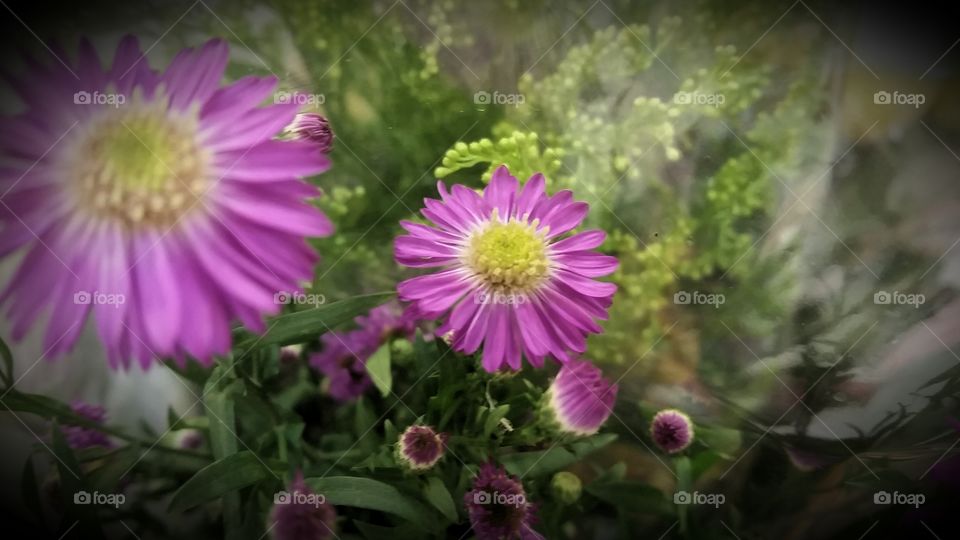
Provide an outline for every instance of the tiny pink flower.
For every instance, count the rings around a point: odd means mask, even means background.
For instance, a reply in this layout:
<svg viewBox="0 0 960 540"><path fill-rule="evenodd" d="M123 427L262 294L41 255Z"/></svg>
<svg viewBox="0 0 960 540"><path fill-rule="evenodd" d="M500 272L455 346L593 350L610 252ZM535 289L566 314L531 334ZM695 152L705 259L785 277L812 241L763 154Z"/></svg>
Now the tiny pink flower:
<svg viewBox="0 0 960 540"><path fill-rule="evenodd" d="M313 143L321 153L329 153L332 149L335 137L328 121L323 115L313 113L298 114L290 130L297 139Z"/></svg>
<svg viewBox="0 0 960 540"><path fill-rule="evenodd" d="M421 472L431 469L444 455L447 438L446 434L436 432L432 427L423 425L411 425L400 435L397 445L397 455L402 465L415 472Z"/></svg>
<svg viewBox="0 0 960 540"><path fill-rule="evenodd" d="M694 424L687 414L675 409L667 409L657 412L651 423L651 435L654 442L664 452L672 454L680 452L688 447L694 439Z"/></svg>

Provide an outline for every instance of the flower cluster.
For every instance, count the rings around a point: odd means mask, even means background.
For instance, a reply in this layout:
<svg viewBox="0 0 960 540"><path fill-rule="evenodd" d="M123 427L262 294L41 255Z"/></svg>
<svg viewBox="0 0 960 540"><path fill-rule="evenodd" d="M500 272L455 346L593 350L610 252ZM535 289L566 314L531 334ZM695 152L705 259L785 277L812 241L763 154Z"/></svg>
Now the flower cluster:
<svg viewBox="0 0 960 540"><path fill-rule="evenodd" d="M45 310L50 312L44 343L50 355L70 351L88 317L93 316L111 367L127 369L133 360L146 369L156 360L175 359L182 367L191 358L206 366L231 351L234 322L263 334L265 316L279 313L278 291L296 291L313 275L319 256L306 239L331 235L334 226L310 201L320 192L302 179L327 170L334 137L326 116L299 112L297 102L260 106L277 84L273 78L247 77L222 87L229 50L219 39L180 53L163 72L151 70L135 38L124 38L106 70L88 42L81 45L74 80L63 76L69 65L37 67L14 85L27 107L0 139L0 154L13 165L0 174L7 212L0 214L4 234L0 255L23 249L26 255L0 298L13 321L14 337L23 337ZM548 357L561 365L540 403L542 430L534 422L528 431L542 443L557 434L583 438L595 434L611 415L619 387L584 357L588 336L602 333L617 285L599 279L616 271L618 259L596 251L607 236L601 229L579 230L590 208L566 189L550 195L541 169L554 172L562 154L549 149L537 154L537 135L518 133L498 141L457 148L444 162L445 174L470 165L468 151L530 156L523 185L503 165L489 170L489 184L480 193L463 185L438 185L440 199L427 199L422 214L431 223L401 222L407 233L395 238L394 259L405 267L438 269L397 285L400 301L383 304L356 318L355 330L322 333L319 351L309 354L309 364L325 376L324 388L336 402L353 402L373 385L366 361L394 337L413 340L417 321L437 321L437 333L458 353L479 355L483 370L471 371L472 382L501 370L521 370L523 361L540 368ZM522 481L489 458L462 499L477 539L538 539L536 505L529 501ZM274 499L267 527L277 540L336 537L336 512L298 473ZM435 426L459 430L464 424L409 419L386 458L411 473L424 474L441 467L449 438ZM243 353L228 369L219 364L205 393L242 385L259 399L277 370L275 355ZM293 468L326 452L299 452L305 424L278 413L270 417L284 422L275 432L246 426L239 432L263 431L283 461ZM177 448L164 449L198 458L222 451L212 425L180 418ZM85 424L64 427L67 443L74 449L113 445L104 432ZM580 478L569 472L555 474L551 485L556 499L572 506L582 494ZM507 403L497 407L488 394L488 405L477 418L488 433L506 423ZM78 402L72 411L101 427L107 416L102 408ZM283 346L278 361L287 366L302 356L303 345ZM450 488L428 480L432 496L451 501ZM101 107L100 95L113 94L112 107ZM40 153L60 136L62 149ZM173 500L189 500L189 484ZM363 418L363 400L356 404L357 418ZM274 400L264 399L257 406L276 407ZM38 302L36 290L52 291ZM242 413L228 416L240 424Z"/></svg>
<svg viewBox="0 0 960 540"><path fill-rule="evenodd" d="M323 347L321 351L310 356L310 364L329 379L329 393L335 400L343 402L354 400L371 387L372 382L366 368L366 362L375 351L393 335L412 337L415 328L413 320L408 316L404 315L394 302L374 308L365 316L356 317L358 329L346 332L328 332L321 337Z"/></svg>

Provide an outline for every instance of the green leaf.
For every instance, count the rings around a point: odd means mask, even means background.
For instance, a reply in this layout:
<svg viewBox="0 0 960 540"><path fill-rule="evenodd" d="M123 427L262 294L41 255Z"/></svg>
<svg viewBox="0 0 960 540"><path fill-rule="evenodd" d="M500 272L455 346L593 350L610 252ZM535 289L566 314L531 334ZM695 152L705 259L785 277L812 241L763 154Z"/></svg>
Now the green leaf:
<svg viewBox="0 0 960 540"><path fill-rule="evenodd" d="M182 378L199 386L203 386L209 378L214 368L206 367L195 360L188 359L186 365L180 366L177 362L171 361L165 361L164 364L172 371Z"/></svg>
<svg viewBox="0 0 960 540"><path fill-rule="evenodd" d="M535 477L551 473L564 468L576 462L577 457L561 446L556 446L543 451L523 452L503 456L500 461L511 474L523 477Z"/></svg>
<svg viewBox="0 0 960 540"><path fill-rule="evenodd" d="M503 456L500 461L511 474L523 476L539 476L555 472L576 462L589 453L609 444L617 438L616 434L603 434L579 440L569 445L569 449L559 446L555 446L544 451L520 452Z"/></svg>
<svg viewBox="0 0 960 540"><path fill-rule="evenodd" d="M197 417L186 416L176 412L172 407L169 407L167 416L168 426L168 431L175 431L189 429L207 430L209 427L209 417L205 416L195 416Z"/></svg>
<svg viewBox="0 0 960 540"><path fill-rule="evenodd" d="M11 389L4 397L2 402L5 407L14 412L22 412L34 414L49 419L56 419L64 423L84 425L80 416L73 413L67 405L54 399L38 394L27 394ZM88 424L96 424L86 418Z"/></svg>
<svg viewBox="0 0 960 540"><path fill-rule="evenodd" d="M713 427L697 426L696 431L696 437L698 441L722 456L728 458L737 454L741 447L742 443L742 437L739 430L720 427Z"/></svg>
<svg viewBox="0 0 960 540"><path fill-rule="evenodd" d="M92 538L96 539L104 537L103 530L97 514L96 505L82 503L78 504L80 498L89 493L82 470L72 450L67 443L59 425L55 421L52 430L52 451L56 459L60 482L60 492L64 499L64 506L67 519L70 523L77 523L76 528L81 538Z"/></svg>
<svg viewBox="0 0 960 540"><path fill-rule="evenodd" d="M278 316L268 322L268 331L260 337L241 329L234 330L234 349L245 354L257 349L272 345L288 345L315 340L320 335L389 300L396 293L388 292L359 296L314 308Z"/></svg>
<svg viewBox="0 0 960 540"><path fill-rule="evenodd" d="M125 474L131 471L134 466L141 462L141 450L139 444L131 444L113 453L107 458L102 460L102 465L87 474L87 483L90 488L102 492L119 491L119 484Z"/></svg>
<svg viewBox="0 0 960 540"><path fill-rule="evenodd" d="M608 433L593 436L588 438L580 439L570 444L570 448L579 459L591 453L612 443L618 438L618 434Z"/></svg>
<svg viewBox="0 0 960 540"><path fill-rule="evenodd" d="M706 450L696 453L691 459L691 471L692 477L695 481L709 469L724 458L719 454L711 450Z"/></svg>
<svg viewBox="0 0 960 540"><path fill-rule="evenodd" d="M413 342L414 348L414 358L420 372L428 370L432 364L435 357L436 347L425 341L421 330L417 328Z"/></svg>
<svg viewBox="0 0 960 540"><path fill-rule="evenodd" d="M453 498L441 479L437 477L429 477L424 488L424 495L427 501L440 511L449 521L454 522L458 520L457 510Z"/></svg>
<svg viewBox="0 0 960 540"><path fill-rule="evenodd" d="M226 457L207 466L202 469L189 479L175 492L169 506L170 510L174 512L180 512L263 480L269 477L270 472L252 452L244 451Z"/></svg>
<svg viewBox="0 0 960 540"><path fill-rule="evenodd" d="M399 435L397 429L391 420L387 419L384 422L384 442L388 444L392 444L398 441Z"/></svg>
<svg viewBox="0 0 960 540"><path fill-rule="evenodd" d="M391 356L389 343L386 343L370 356L365 365L366 369L375 385L384 398L391 394L392 386Z"/></svg>
<svg viewBox="0 0 960 540"><path fill-rule="evenodd" d="M0 373L0 378L3 382L5 388L9 388L13 386L14 382L14 374L13 357L11 351L4 341L0 338L0 357L2 357L3 365L3 369Z"/></svg>
<svg viewBox="0 0 960 540"><path fill-rule="evenodd" d="M685 456L680 456L675 459L674 464L676 473L678 478L677 485L678 491L690 491L692 484L691 460Z"/></svg>
<svg viewBox="0 0 960 540"><path fill-rule="evenodd" d="M46 522L39 492L39 487L33 462L33 456L28 456L21 477L21 499L24 505L37 519L38 524Z"/></svg>
<svg viewBox="0 0 960 540"><path fill-rule="evenodd" d="M510 404L504 404L490 410L484 422L483 433L484 438L488 437L492 434L502 418L506 416L510 409Z"/></svg>
<svg viewBox="0 0 960 540"><path fill-rule="evenodd" d="M422 540L423 536L422 529L417 528L415 524L407 523L394 527L389 527L376 525L356 520L352 521L367 540L381 540L385 538L392 540Z"/></svg>
<svg viewBox="0 0 960 540"><path fill-rule="evenodd" d="M237 382L230 365L222 363L216 366L207 381L203 393L205 408L210 419L209 440L214 459L220 460L237 453L237 441L234 403L230 393L233 384ZM240 495L236 492L225 492L223 496L223 513L227 539L242 537L242 517Z"/></svg>
<svg viewBox="0 0 960 540"><path fill-rule="evenodd" d="M355 403L354 427L355 437L353 445L357 447L364 448L369 444L371 448L376 443L375 439L376 435L374 427L376 426L379 420L370 403L368 397L360 396Z"/></svg>
<svg viewBox="0 0 960 540"><path fill-rule="evenodd" d="M624 480L617 480L604 482L595 482L586 486L586 492L614 506L627 509L631 513L647 513L667 515L673 515L673 508L667 501L661 491L651 486L638 481Z"/></svg>
<svg viewBox="0 0 960 540"><path fill-rule="evenodd" d="M327 502L337 506L351 506L390 513L431 529L435 528L437 522L436 515L426 507L414 501L409 495L405 495L389 484L366 478L338 476L340 477L307 478L306 482L314 491L325 496Z"/></svg>
<svg viewBox="0 0 960 540"><path fill-rule="evenodd" d="M674 465L678 479L677 484L677 492L687 492L691 491L692 481L692 466L689 458L685 456L675 458ZM688 529L688 525L689 505L685 504L677 504L677 512L680 525L680 531L685 533Z"/></svg>

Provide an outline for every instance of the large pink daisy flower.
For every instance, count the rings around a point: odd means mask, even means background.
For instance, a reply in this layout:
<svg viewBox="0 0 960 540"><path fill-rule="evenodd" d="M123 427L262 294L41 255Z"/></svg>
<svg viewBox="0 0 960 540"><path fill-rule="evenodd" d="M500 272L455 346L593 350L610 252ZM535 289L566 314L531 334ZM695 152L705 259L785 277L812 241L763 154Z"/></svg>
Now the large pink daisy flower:
<svg viewBox="0 0 960 540"><path fill-rule="evenodd" d="M546 196L544 176L533 175L522 188L504 165L497 169L482 195L464 186L455 184L449 193L442 182L437 184L442 200L426 199L422 214L437 226L433 227L406 221L400 223L409 232L395 240L395 259L403 265L421 268L445 267L439 272L406 280L398 285L400 299L414 303L414 310L426 318L446 318L437 335L452 335L452 348L469 355L483 345L483 367L492 373L505 365L519 370L522 354L536 367L549 355L564 363L585 350L587 334L602 331L595 319L605 319L617 286L592 279L609 274L617 267L617 259L593 251L606 237L602 231L590 230L562 238L581 223L588 211L588 204L574 201L569 190Z"/></svg>
<svg viewBox="0 0 960 540"><path fill-rule="evenodd" d="M194 358L207 362L230 349L230 321L238 320L253 330L263 329L262 315L278 312L275 292L298 289L299 282L310 278L317 257L304 237L330 235L333 227L324 215L303 199L317 195L317 190L298 178L323 172L330 166L327 157L309 142L272 140L297 115L296 103L259 107L277 85L274 78L247 77L221 88L229 47L219 39L179 53L162 74L151 70L134 37L126 37L119 45L111 67L104 69L90 43L82 42L77 60L70 68L54 60L44 63L28 60L26 74L9 78L26 108L18 117L4 118L0 149L4 165L0 170L0 257L23 247L26 253L19 268L0 298L13 322L13 337L22 338L43 311L50 312L44 340L50 356L70 350L91 312L112 366L126 366L135 358L146 368L155 357Z"/></svg>

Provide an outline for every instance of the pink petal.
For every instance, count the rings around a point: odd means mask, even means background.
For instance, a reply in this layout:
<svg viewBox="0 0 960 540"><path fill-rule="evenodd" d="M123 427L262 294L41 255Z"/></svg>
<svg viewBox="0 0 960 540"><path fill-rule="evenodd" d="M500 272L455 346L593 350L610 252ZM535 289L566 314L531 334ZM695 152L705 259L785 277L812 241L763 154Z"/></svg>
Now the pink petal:
<svg viewBox="0 0 960 540"><path fill-rule="evenodd" d="M581 232L553 244L549 247L552 253L561 253L590 250L595 248L602 244L606 237L606 233L601 230L590 230Z"/></svg>

